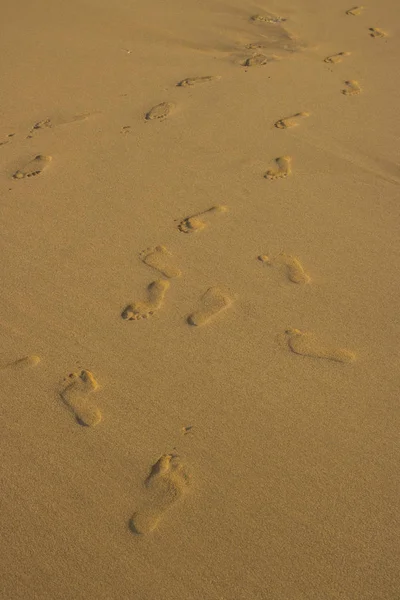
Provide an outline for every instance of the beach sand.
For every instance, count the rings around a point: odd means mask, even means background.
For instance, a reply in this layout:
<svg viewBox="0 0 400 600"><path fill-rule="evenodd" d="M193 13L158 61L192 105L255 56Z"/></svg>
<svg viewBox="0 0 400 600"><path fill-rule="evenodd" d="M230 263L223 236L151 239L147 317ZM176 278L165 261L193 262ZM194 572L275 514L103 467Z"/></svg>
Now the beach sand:
<svg viewBox="0 0 400 600"><path fill-rule="evenodd" d="M275 0L263 5L247 0L180 0L145 2L85 0L56 3L23 1L2 8L0 132L1 260L0 326L1 330L2 493L1 598L7 600L396 600L400 597L399 494L399 182L399 87L400 29L396 0L373 0L358 12L348 1Z"/></svg>

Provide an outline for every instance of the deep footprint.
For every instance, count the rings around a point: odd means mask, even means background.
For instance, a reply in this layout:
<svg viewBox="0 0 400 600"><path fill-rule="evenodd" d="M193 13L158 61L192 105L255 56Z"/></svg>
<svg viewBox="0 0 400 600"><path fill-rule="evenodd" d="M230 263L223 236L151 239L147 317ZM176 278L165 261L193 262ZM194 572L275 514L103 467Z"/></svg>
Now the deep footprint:
<svg viewBox="0 0 400 600"><path fill-rule="evenodd" d="M359 95L361 92L361 88L358 82L354 80L348 80L344 82L347 87L341 90L342 94L349 96Z"/></svg>
<svg viewBox="0 0 400 600"><path fill-rule="evenodd" d="M315 358L320 358L343 363L353 363L356 358L354 353L346 349L332 347L321 344L311 332L303 332L297 329L288 329L285 333L287 337L287 341L290 349L293 352L300 355Z"/></svg>
<svg viewBox="0 0 400 600"><path fill-rule="evenodd" d="M324 59L324 62L328 63L335 64L342 62L343 58L344 58L351 55L351 53L349 52L339 52L339 53L329 56Z"/></svg>
<svg viewBox="0 0 400 600"><path fill-rule="evenodd" d="M29 162L25 167L21 169L16 171L13 175L13 179L21 179L26 177L30 177L38 175L43 172L46 167L48 166L52 159L52 157L43 155L37 155L34 159Z"/></svg>
<svg viewBox="0 0 400 600"><path fill-rule="evenodd" d="M310 113L306 112L300 112L288 117L284 118L277 121L274 125L277 128L282 129L286 129L297 126L299 125L299 121L303 118L309 117Z"/></svg>
<svg viewBox="0 0 400 600"><path fill-rule="evenodd" d="M206 227L209 223L209 220L220 214L227 212L228 208L225 206L214 206L207 210L185 218L179 223L178 228L181 232L186 233L192 233L200 231Z"/></svg>
<svg viewBox="0 0 400 600"><path fill-rule="evenodd" d="M221 79L221 76L198 76L200 77L187 78L177 83L178 88L179 87L192 87L196 85L209 82L214 81Z"/></svg>
<svg viewBox="0 0 400 600"><path fill-rule="evenodd" d="M146 319L153 315L161 306L163 302L165 294L171 284L166 280L158 280L151 283L148 287L148 300L145 302L135 302L127 306L121 315L124 320L135 320Z"/></svg>
<svg viewBox="0 0 400 600"><path fill-rule="evenodd" d="M145 250L140 253L140 259L147 265L155 269L168 278L175 278L181 275L181 270L170 264L170 257L173 255L163 246L161 245Z"/></svg>
<svg viewBox="0 0 400 600"><path fill-rule="evenodd" d="M201 299L202 307L189 315L187 322L191 325L196 326L200 326L205 324L232 305L232 299L225 293L217 287L210 287L204 294Z"/></svg>
<svg viewBox="0 0 400 600"><path fill-rule="evenodd" d="M273 258L266 255L261 255L257 258L262 262L270 266L281 268L283 266L286 270L289 280L297 284L305 284L310 282L310 277L305 271L299 260L294 256L282 252Z"/></svg>
<svg viewBox="0 0 400 600"><path fill-rule="evenodd" d="M292 160L290 156L282 156L284 157L279 157L275 159L276 167L268 170L264 175L264 178L271 180L282 179L280 178L285 178L290 175L292 171L291 168L291 164Z"/></svg>
<svg viewBox="0 0 400 600"><path fill-rule="evenodd" d="M79 374L75 373L69 376L67 385L60 393L61 398L66 405L73 413L78 423L84 426L92 427L98 424L102 419L102 415L100 411L95 405L91 403L88 397L91 393L97 390L99 386L92 373L86 370L82 370Z"/></svg>
<svg viewBox="0 0 400 600"><path fill-rule="evenodd" d="M130 519L129 524L131 531L137 534L147 534L155 530L166 512L170 510L183 496L188 486L188 478L183 466L175 456L168 454L162 456L152 467L149 475L145 481L146 493L146 497L143 503Z"/></svg>
<svg viewBox="0 0 400 600"><path fill-rule="evenodd" d="M168 117L175 107L175 104L166 102L164 102L155 106L148 111L145 116L146 120L162 120Z"/></svg>

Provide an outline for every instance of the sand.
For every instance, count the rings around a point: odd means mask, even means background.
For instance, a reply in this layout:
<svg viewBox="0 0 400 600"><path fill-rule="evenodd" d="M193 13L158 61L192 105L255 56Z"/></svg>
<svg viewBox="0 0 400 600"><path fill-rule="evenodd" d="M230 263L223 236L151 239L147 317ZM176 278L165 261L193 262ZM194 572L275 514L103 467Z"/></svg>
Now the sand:
<svg viewBox="0 0 400 600"><path fill-rule="evenodd" d="M74 0L64 3L22 2L2 6L0 171L2 282L0 298L2 443L1 530L1 599L15 600L399 600L399 553L399 191L398 139L400 31L396 0L371 1L360 11L346 1L291 0L257 4L247 0L145 2Z"/></svg>

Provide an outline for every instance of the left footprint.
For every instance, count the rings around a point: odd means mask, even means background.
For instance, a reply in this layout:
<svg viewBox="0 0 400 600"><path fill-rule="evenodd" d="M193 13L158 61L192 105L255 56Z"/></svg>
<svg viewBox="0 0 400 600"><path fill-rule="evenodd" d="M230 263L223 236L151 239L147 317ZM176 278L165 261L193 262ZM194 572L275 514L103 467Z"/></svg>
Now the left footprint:
<svg viewBox="0 0 400 600"><path fill-rule="evenodd" d="M267 171L264 176L266 179L273 180L284 178L291 174L291 164L292 160L290 156L283 156L275 159L276 167L268 170Z"/></svg>
<svg viewBox="0 0 400 600"><path fill-rule="evenodd" d="M38 155L29 162L22 168L16 171L13 175L13 179L22 179L22 178L35 176L42 173L52 160L51 156L42 155Z"/></svg>
<svg viewBox="0 0 400 600"><path fill-rule="evenodd" d="M305 271L299 260L294 256L282 252L275 257L270 257L266 255L261 255L257 258L262 262L270 266L277 267L284 266L286 269L288 278L294 283L301 284L309 283L310 279L309 275Z"/></svg>
<svg viewBox="0 0 400 600"><path fill-rule="evenodd" d="M352 363L356 358L355 354L349 350L335 347L321 343L311 332L305 332L291 328L285 331L287 338L288 345L292 352L297 354L314 358L320 358L343 363Z"/></svg>
<svg viewBox="0 0 400 600"><path fill-rule="evenodd" d="M142 251L140 254L140 259L147 265L155 269L168 278L175 278L181 275L181 270L171 264L171 257L172 255L164 246L160 245Z"/></svg>
<svg viewBox="0 0 400 600"><path fill-rule="evenodd" d="M162 120L168 117L175 107L174 103L164 102L155 106L148 111L145 116L146 120Z"/></svg>
<svg viewBox="0 0 400 600"><path fill-rule="evenodd" d="M346 81L345 82L346 88L341 90L344 95L348 96L359 95L362 91L360 86L358 82L354 80L348 80Z"/></svg>
<svg viewBox="0 0 400 600"><path fill-rule="evenodd" d="M129 305L125 308L121 315L124 320L133 320L146 319L154 314L161 306L163 302L165 294L171 284L166 280L159 280L151 283L148 287L148 300L144 302L139 301Z"/></svg>
<svg viewBox="0 0 400 600"><path fill-rule="evenodd" d="M187 322L191 325L196 326L200 326L205 324L224 310L228 309L232 304L232 299L225 293L217 287L210 287L204 294L201 299L201 308L191 313L187 319Z"/></svg>
<svg viewBox="0 0 400 600"><path fill-rule="evenodd" d="M61 398L66 405L72 412L80 425L92 427L98 424L102 419L102 415L99 409L89 399L90 394L98 389L98 384L91 372L83 369L80 373L74 373L69 376L67 385L60 393Z"/></svg>
<svg viewBox="0 0 400 600"><path fill-rule="evenodd" d="M11 369L18 370L36 366L40 363L40 357L36 355L30 355L16 360L1 367L1 370Z"/></svg>
<svg viewBox="0 0 400 600"><path fill-rule="evenodd" d="M288 117L279 120L274 124L276 128L285 129L293 127L299 125L299 119L300 119L308 117L310 113L306 112L300 112Z"/></svg>

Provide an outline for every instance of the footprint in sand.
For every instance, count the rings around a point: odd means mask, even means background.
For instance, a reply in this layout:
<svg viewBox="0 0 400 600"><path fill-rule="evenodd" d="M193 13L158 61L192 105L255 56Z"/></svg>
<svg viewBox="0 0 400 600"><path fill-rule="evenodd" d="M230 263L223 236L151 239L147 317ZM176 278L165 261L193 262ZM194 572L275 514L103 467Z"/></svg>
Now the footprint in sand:
<svg viewBox="0 0 400 600"><path fill-rule="evenodd" d="M1 370L11 369L20 370L28 368L37 366L40 362L40 357L36 355L29 355L7 364L2 367L1 366Z"/></svg>
<svg viewBox="0 0 400 600"><path fill-rule="evenodd" d="M297 329L289 328L285 333L289 347L294 353L305 356L330 360L343 363L352 363L356 358L354 353L346 349L337 348L321 344L317 338L310 332L303 332Z"/></svg>
<svg viewBox="0 0 400 600"><path fill-rule="evenodd" d="M287 21L287 20L288 19L277 16L271 14L267 15L261 15L257 14L250 17L250 21L261 22L272 24L278 24Z"/></svg>
<svg viewBox="0 0 400 600"><path fill-rule="evenodd" d="M102 415L99 409L95 405L91 403L88 397L91 393L97 390L99 386L93 375L90 371L84 370L78 374L74 373L69 376L67 385L60 393L62 400L73 413L78 423L84 426L95 426L101 421Z"/></svg>
<svg viewBox="0 0 400 600"><path fill-rule="evenodd" d="M200 84L218 80L221 79L221 76L198 76L200 77L188 78L187 78L175 84L179 87L191 87Z"/></svg>
<svg viewBox="0 0 400 600"><path fill-rule="evenodd" d="M175 104L167 102L163 102L155 106L148 111L145 116L145 120L162 120L168 117L171 113L175 107Z"/></svg>
<svg viewBox="0 0 400 600"><path fill-rule="evenodd" d="M163 302L165 294L171 284L166 280L158 280L151 283L148 287L148 299L144 302L135 302L127 306L124 310L121 315L124 320L133 320L146 319L152 315L160 308Z"/></svg>
<svg viewBox="0 0 400 600"><path fill-rule="evenodd" d="M209 224L209 220L220 214L227 212L228 208L225 206L217 205L207 210L185 218L179 223L178 228L181 232L188 233L192 233L200 231L203 229Z"/></svg>
<svg viewBox="0 0 400 600"><path fill-rule="evenodd" d="M72 116L68 118L66 117L62 117L46 118L39 121L35 123L29 132L27 136L28 139L33 137L35 133L39 131L44 129L57 127L59 126L71 124L80 121L85 120L93 115L98 113L85 113Z"/></svg>
<svg viewBox="0 0 400 600"><path fill-rule="evenodd" d="M228 308L232 305L232 299L218 287L210 287L204 294L201 299L202 306L188 316L187 321L190 325L196 326L200 326L205 324L224 310Z"/></svg>
<svg viewBox="0 0 400 600"><path fill-rule="evenodd" d="M384 31L382 29L370 27L369 30L369 35L374 38L382 38L387 37L388 34Z"/></svg>
<svg viewBox="0 0 400 600"><path fill-rule="evenodd" d="M52 159L52 156L41 155L37 155L34 159L29 162L26 166L21 169L16 171L13 175L13 179L22 179L22 178L35 176L43 172L46 167L48 166Z"/></svg>
<svg viewBox="0 0 400 600"><path fill-rule="evenodd" d="M292 160L290 156L282 156L284 157L279 157L275 159L276 167L268 170L264 175L264 178L271 180L274 180L284 178L291 174L292 170L291 169L291 164Z"/></svg>
<svg viewBox="0 0 400 600"><path fill-rule="evenodd" d="M261 53L255 53L250 57L246 58L241 64L246 67L263 66L269 63L274 62L280 58L278 56L274 55L267 56Z"/></svg>
<svg viewBox="0 0 400 600"><path fill-rule="evenodd" d="M259 255L258 260L270 266L279 268L284 267L290 281L299 284L305 284L310 282L310 277L305 271L299 260L294 256L282 252L276 256L272 258L266 255Z"/></svg>
<svg viewBox="0 0 400 600"><path fill-rule="evenodd" d="M175 505L182 497L186 491L189 479L182 465L176 456L171 454L167 454L162 456L152 467L149 475L145 481L146 494L142 504L130 519L129 524L131 531L137 534L144 534L152 532L159 524L165 513Z"/></svg>
<svg viewBox="0 0 400 600"><path fill-rule="evenodd" d="M324 62L328 63L335 64L342 62L343 58L344 58L351 55L351 53L349 52L339 52L339 53L329 56L324 59Z"/></svg>
<svg viewBox="0 0 400 600"><path fill-rule="evenodd" d="M356 6L346 11L346 13L347 15L358 16L364 11L365 7L363 6Z"/></svg>
<svg viewBox="0 0 400 600"><path fill-rule="evenodd" d="M309 117L310 113L306 112L300 112L288 117L284 118L277 121L274 125L277 128L281 129L285 129L300 125L298 121L302 119L303 118Z"/></svg>
<svg viewBox="0 0 400 600"><path fill-rule="evenodd" d="M147 265L159 271L167 278L175 278L181 276L181 271L174 266L169 264L172 254L163 246L161 245L145 250L140 253L140 259Z"/></svg>
<svg viewBox="0 0 400 600"><path fill-rule="evenodd" d="M362 91L360 86L358 82L354 80L349 80L345 81L346 88L342 89L341 91L343 95L350 96L359 95Z"/></svg>

